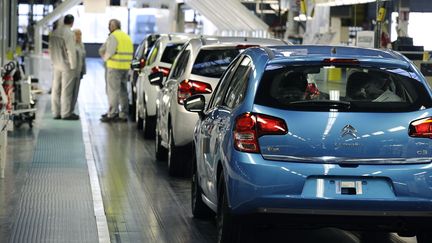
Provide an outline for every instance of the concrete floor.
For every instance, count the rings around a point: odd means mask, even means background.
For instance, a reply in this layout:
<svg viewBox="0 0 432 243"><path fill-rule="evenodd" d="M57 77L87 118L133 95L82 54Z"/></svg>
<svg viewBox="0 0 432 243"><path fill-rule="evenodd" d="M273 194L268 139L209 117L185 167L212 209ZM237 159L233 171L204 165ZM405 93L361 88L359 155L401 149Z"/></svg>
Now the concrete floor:
<svg viewBox="0 0 432 243"><path fill-rule="evenodd" d="M111 242L156 242L183 243L194 242L199 243L216 242L216 227L214 221L193 220L190 208L190 178L173 178L168 175L166 162L156 161L154 157L154 141L144 139L142 134L136 130L135 122L106 124L99 121L100 115L106 112L108 106L106 102L103 65L99 60L89 59L87 65L88 72L81 84L79 102L82 122L87 124L92 148L96 163L109 230ZM9 140L7 178L0 182L0 242L8 242L10 231L10 224L13 220L17 197L21 192L22 183L31 160L39 125L37 121L32 131L26 125L11 134ZM334 243L375 242L379 243L392 242L416 242L415 238L400 238L392 234L389 239L376 238L372 237L369 241L361 240L358 232L350 232L332 228L312 230L292 230L265 228L252 229L249 242L292 242L301 243L318 242L322 243L329 242ZM39 104L39 109L43 109L44 104Z"/></svg>

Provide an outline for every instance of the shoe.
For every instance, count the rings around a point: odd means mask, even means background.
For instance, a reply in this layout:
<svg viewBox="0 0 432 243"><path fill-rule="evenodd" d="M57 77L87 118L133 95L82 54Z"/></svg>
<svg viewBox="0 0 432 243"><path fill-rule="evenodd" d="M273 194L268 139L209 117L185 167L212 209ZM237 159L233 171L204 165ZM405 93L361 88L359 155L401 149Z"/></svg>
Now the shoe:
<svg viewBox="0 0 432 243"><path fill-rule="evenodd" d="M117 117L117 120L115 121L122 122L127 122L128 121L127 118L125 118Z"/></svg>
<svg viewBox="0 0 432 243"><path fill-rule="evenodd" d="M108 117L108 113L104 113L106 114L102 114L101 117L102 118Z"/></svg>
<svg viewBox="0 0 432 243"><path fill-rule="evenodd" d="M102 122L108 123L112 122L116 122L118 120L118 116L111 117L107 116L103 117L99 120Z"/></svg>
<svg viewBox="0 0 432 243"><path fill-rule="evenodd" d="M61 116L59 115L55 116L53 116L54 121L55 120L57 120L61 119Z"/></svg>
<svg viewBox="0 0 432 243"><path fill-rule="evenodd" d="M77 115L73 113L70 115L70 116L62 118L64 120L79 120L79 115Z"/></svg>

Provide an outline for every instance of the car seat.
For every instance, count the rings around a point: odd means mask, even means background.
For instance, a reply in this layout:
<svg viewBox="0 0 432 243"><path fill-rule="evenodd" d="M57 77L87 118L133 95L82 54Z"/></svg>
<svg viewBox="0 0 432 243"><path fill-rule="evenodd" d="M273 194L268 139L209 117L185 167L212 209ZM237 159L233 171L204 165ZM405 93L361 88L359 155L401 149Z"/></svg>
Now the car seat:
<svg viewBox="0 0 432 243"><path fill-rule="evenodd" d="M347 99L354 100L365 100L368 98L366 92L365 88L367 85L371 80L371 79L370 75L364 72L354 72L348 77L346 85L346 95Z"/></svg>
<svg viewBox="0 0 432 243"><path fill-rule="evenodd" d="M307 77L306 76L303 72L299 72L293 71L294 72L289 72L285 74L280 78L278 88L278 92L281 96L290 101L301 100L305 99L304 98L306 89L308 85Z"/></svg>

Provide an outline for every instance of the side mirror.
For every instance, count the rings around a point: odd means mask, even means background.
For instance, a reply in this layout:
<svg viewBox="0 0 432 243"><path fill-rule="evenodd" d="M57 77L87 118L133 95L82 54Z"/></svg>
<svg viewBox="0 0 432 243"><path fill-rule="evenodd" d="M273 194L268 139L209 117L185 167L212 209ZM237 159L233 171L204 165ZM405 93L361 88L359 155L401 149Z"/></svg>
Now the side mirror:
<svg viewBox="0 0 432 243"><path fill-rule="evenodd" d="M141 62L139 60L133 59L131 62L131 69L135 71L140 71L141 67Z"/></svg>
<svg viewBox="0 0 432 243"><path fill-rule="evenodd" d="M203 114L205 106L205 97L202 95L195 95L188 97L184 102L184 106L187 111L192 112L197 112L200 116Z"/></svg>
<svg viewBox="0 0 432 243"><path fill-rule="evenodd" d="M148 76L149 81L151 85L157 85L161 88L163 87L162 82L164 77L162 72L155 72L157 73L153 73Z"/></svg>

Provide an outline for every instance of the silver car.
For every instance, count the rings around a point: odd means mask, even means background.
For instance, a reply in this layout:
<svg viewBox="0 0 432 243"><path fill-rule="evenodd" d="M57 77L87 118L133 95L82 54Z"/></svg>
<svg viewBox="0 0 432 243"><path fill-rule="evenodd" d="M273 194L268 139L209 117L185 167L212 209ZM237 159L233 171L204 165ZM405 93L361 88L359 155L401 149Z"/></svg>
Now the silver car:
<svg viewBox="0 0 432 243"><path fill-rule="evenodd" d="M159 78L151 78L150 82L161 89L156 99L156 107L157 111L156 124L156 159L161 160L167 158L168 162L169 175L177 175L184 174L189 171L189 162L181 159L188 157L186 154L191 152L190 147L193 136L193 130L198 118L197 114L186 111L183 105L184 100L190 96L196 94L204 94L207 100L209 99L213 89L218 83L221 76L232 60L245 49L252 46L265 46L284 45L287 43L276 39L233 37L207 37L203 38L193 38L187 42L175 60L170 73L166 80L162 80L162 74L159 74Z"/></svg>
<svg viewBox="0 0 432 243"><path fill-rule="evenodd" d="M154 136L155 126L156 104L156 95L160 89L156 86L150 85L148 78L149 75L156 72L161 72L166 77L170 70L172 63L182 47L190 38L194 37L194 35L180 34L162 34L160 36L150 51L147 57L145 66L142 69L137 80L136 87L136 113L137 129L139 130L143 129L145 138L149 138Z"/></svg>

